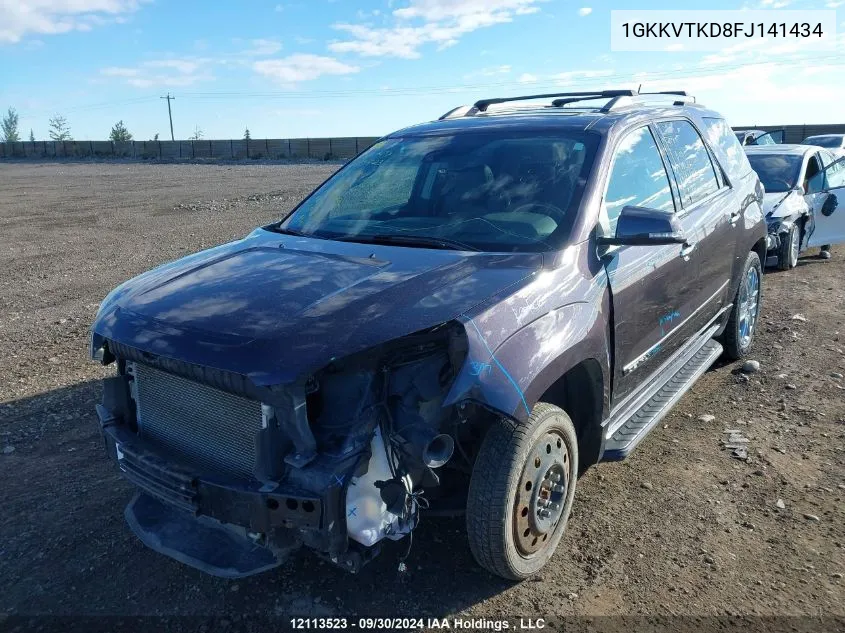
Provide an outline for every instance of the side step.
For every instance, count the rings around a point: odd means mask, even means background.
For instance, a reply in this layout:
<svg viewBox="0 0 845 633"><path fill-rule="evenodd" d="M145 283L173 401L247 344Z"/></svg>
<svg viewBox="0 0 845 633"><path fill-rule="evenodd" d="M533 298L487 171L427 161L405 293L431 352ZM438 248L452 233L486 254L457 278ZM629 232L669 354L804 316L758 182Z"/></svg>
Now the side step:
<svg viewBox="0 0 845 633"><path fill-rule="evenodd" d="M647 434L668 412L722 353L723 349L719 342L709 339L696 353L692 355L668 381L621 425L605 443L602 461L618 461L626 458Z"/></svg>

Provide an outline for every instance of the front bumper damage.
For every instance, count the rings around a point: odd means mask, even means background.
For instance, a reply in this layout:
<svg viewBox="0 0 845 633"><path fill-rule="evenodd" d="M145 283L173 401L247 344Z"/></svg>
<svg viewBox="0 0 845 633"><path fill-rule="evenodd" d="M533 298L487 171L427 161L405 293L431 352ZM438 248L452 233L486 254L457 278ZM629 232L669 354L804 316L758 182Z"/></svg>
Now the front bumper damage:
<svg viewBox="0 0 845 633"><path fill-rule="evenodd" d="M324 370L290 385L258 388L237 374L162 357L99 338L92 342L92 355L104 364L116 363L117 375L104 379L103 402L96 407L106 451L125 477L140 490L125 510L126 521L148 547L210 574L233 578L259 573L283 563L291 551L302 545L347 571L356 572L380 552L382 539L400 540L417 526L420 503L415 495L440 485L434 470L450 460L455 442L442 430L455 430L461 408L443 402L466 353L466 340L458 327L448 324L344 359L334 360Z"/></svg>
<svg viewBox="0 0 845 633"><path fill-rule="evenodd" d="M108 456L116 463L124 477L140 490L125 509L125 517L133 532L150 548L212 575L234 578L255 574L282 564L293 550L305 544L347 570L355 572L376 553L347 542L344 511L345 489L336 473L337 463L325 470L317 460L308 467L308 476L314 485L309 490L301 486L220 479L203 473L181 462L178 456L165 454L159 446L152 446L129 427L131 407L124 375L105 379L103 404L96 405L99 423Z"/></svg>
<svg viewBox="0 0 845 633"><path fill-rule="evenodd" d="M779 217L777 218L769 218L767 226L767 253L765 265L769 267L778 265L780 251L784 241L788 241L790 230L798 223L800 218L792 217Z"/></svg>
<svg viewBox="0 0 845 633"><path fill-rule="evenodd" d="M774 231L770 226L767 236L767 252L765 264L766 267L776 266L778 262L778 255L782 238L778 233L776 229Z"/></svg>

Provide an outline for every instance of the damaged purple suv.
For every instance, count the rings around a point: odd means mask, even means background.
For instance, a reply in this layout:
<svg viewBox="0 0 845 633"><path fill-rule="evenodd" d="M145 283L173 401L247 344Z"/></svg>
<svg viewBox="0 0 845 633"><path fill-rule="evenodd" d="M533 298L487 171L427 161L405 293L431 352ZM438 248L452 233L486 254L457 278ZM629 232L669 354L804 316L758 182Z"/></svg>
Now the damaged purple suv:
<svg viewBox="0 0 845 633"><path fill-rule="evenodd" d="M91 357L116 366L97 411L108 453L138 492L124 511L129 525L146 545L185 563L226 578L245 576L277 566L302 544L341 567L356 572L389 540L406 540L427 513L465 512L469 545L481 567L508 579L524 579L544 567L564 534L580 472L599 461L624 459L721 353L735 360L747 354L759 316L761 265L767 249L761 186L726 121L680 93L643 94L620 90L483 100L430 122L389 135L341 169L284 219L238 240L164 265L119 286L103 301L92 329ZM544 98L540 106L509 103Z"/></svg>

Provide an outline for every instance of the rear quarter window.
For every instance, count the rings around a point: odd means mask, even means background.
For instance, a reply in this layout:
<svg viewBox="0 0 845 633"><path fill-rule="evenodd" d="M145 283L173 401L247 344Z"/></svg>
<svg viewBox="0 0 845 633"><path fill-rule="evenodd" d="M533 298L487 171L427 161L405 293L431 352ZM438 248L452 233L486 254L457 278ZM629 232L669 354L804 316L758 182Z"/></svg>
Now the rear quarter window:
<svg viewBox="0 0 845 633"><path fill-rule="evenodd" d="M726 171L731 179L746 176L752 169L744 150L733 131L723 119L711 118L703 118L703 129L707 142L716 154L717 158Z"/></svg>

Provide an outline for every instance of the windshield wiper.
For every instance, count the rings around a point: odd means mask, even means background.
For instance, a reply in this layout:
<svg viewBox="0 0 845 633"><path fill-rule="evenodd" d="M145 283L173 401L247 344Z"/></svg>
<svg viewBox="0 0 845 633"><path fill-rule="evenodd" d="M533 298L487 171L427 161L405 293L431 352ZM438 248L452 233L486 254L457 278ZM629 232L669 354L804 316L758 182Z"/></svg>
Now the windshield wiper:
<svg viewBox="0 0 845 633"><path fill-rule="evenodd" d="M341 241L367 243L376 243L390 245L415 246L444 249L445 250L480 251L480 249L462 242L450 239L430 236L412 235L379 234L377 235L363 235L345 236L332 238Z"/></svg>
<svg viewBox="0 0 845 633"><path fill-rule="evenodd" d="M294 236L299 237L314 238L319 239L329 239L326 237L318 234L310 233L306 233L293 229L288 228L284 228L279 225L275 225L268 228L270 231L282 234Z"/></svg>

